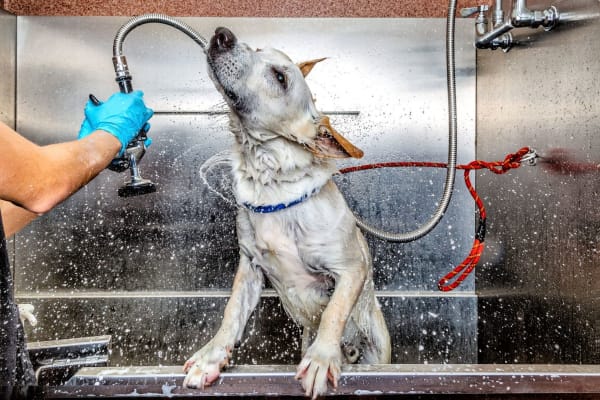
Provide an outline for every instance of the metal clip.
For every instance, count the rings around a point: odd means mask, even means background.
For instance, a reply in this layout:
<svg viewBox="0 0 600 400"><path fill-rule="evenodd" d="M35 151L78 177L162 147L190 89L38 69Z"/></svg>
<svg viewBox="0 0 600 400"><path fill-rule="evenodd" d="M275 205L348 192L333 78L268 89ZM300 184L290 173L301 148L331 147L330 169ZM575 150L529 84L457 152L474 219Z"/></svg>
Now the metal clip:
<svg viewBox="0 0 600 400"><path fill-rule="evenodd" d="M535 149L530 148L528 153L523 156L522 157L520 161L521 164L524 164L530 166L535 166L537 162L537 158L539 158L539 156L536 151Z"/></svg>

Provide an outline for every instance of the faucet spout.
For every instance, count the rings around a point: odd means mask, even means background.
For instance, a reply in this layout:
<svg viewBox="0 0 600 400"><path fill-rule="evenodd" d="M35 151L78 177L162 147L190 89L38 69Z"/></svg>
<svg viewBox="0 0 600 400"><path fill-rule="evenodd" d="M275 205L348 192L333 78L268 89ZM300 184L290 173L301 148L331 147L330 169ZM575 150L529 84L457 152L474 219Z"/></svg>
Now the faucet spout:
<svg viewBox="0 0 600 400"><path fill-rule="evenodd" d="M494 49L501 48L508 52L511 46L513 41L512 36L509 31L513 29L514 26L510 20L509 20L497 26L492 30L482 35L476 40L475 45L479 49Z"/></svg>

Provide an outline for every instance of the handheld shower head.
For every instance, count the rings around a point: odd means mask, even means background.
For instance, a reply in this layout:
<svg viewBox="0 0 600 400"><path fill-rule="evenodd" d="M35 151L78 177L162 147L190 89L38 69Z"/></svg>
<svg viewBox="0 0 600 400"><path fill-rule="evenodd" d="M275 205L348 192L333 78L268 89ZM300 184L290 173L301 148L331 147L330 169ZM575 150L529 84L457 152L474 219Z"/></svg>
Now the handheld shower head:
<svg viewBox="0 0 600 400"><path fill-rule="evenodd" d="M117 160L122 160L122 158L127 158L127 163L131 173L131 180L117 190L120 197L129 197L156 192L156 185L150 180L142 178L139 171L138 162L142 158L146 151L146 147L145 142L147 138L146 135L146 131L143 127L136 139L128 146L123 157L113 160L113 164Z"/></svg>
<svg viewBox="0 0 600 400"><path fill-rule="evenodd" d="M129 197L151 193L156 192L156 185L149 180L141 177L134 154L130 155L130 160L131 180L117 190L120 197Z"/></svg>
<svg viewBox="0 0 600 400"><path fill-rule="evenodd" d="M119 197L128 197L156 192L156 185L149 180L141 177L138 166L138 163L146 152L146 141L147 139L145 126L140 131L137 136L127 147L123 155L119 157L114 158L108 168L116 172L122 172L128 169L131 171L131 180L118 190Z"/></svg>
<svg viewBox="0 0 600 400"><path fill-rule="evenodd" d="M207 41L193 29L184 23L168 16L160 14L146 14L132 18L119 29L114 40L113 47L113 63L116 76L116 80L122 93L129 93L133 91L131 74L130 74L126 58L123 54L122 49L123 41L130 31L139 26L148 23L162 23L173 27L184 33L201 46L205 52L207 45ZM117 172L122 172L128 169L131 169L131 181L118 190L118 195L122 197L127 197L156 192L156 185L149 180L144 179L140 176L137 164L146 152L146 130L142 128L135 139L128 145L123 156L115 158L111 163L108 168Z"/></svg>
<svg viewBox="0 0 600 400"><path fill-rule="evenodd" d="M113 159L107 168L116 172L122 172L128 169L131 169L131 181L119 189L117 194L121 197L128 197L155 192L157 186L151 181L141 177L137 163L142 158L146 151L147 130L144 125L136 137L127 147L123 155ZM100 101L91 93L88 98L96 105L101 105Z"/></svg>

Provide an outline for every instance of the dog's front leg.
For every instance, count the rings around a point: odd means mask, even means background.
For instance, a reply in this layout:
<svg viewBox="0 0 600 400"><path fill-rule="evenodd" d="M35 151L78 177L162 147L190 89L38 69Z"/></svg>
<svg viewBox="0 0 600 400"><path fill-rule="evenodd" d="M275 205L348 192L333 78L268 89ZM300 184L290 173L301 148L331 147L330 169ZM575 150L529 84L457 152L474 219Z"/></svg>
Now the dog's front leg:
<svg viewBox="0 0 600 400"><path fill-rule="evenodd" d="M341 371L342 358L341 347L341 340L347 321L356 302L363 288L367 273L366 264L345 269L343 273L338 275L335 285L335 289L326 308L323 313L314 343L309 347L297 369L296 378L301 380L303 388L307 396L312 396L313 399L327 391L327 385L328 379L336 388Z"/></svg>
<svg viewBox="0 0 600 400"><path fill-rule="evenodd" d="M264 282L263 274L257 267L252 266L247 256L242 253L240 257L240 263L234 281L231 296L226 306L222 323L216 335L201 349L197 352L185 363L184 370L187 374L182 386L190 388L202 388L214 382L219 376L222 369L228 365L235 343L240 340L246 324L250 315L258 303Z"/></svg>

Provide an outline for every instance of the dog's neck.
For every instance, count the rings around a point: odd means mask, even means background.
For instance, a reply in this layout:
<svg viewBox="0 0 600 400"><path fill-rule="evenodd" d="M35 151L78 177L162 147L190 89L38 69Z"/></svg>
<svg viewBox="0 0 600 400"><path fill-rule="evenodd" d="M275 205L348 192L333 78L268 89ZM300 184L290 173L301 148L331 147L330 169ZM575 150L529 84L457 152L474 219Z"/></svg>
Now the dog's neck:
<svg viewBox="0 0 600 400"><path fill-rule="evenodd" d="M234 188L238 203L253 207L260 207L294 203L319 191L328 181L336 171L335 163L330 160L317 158L301 145L284 138L271 131L259 130L250 130L242 125L236 118L231 118L230 127L236 138L236 142L233 153L233 164Z"/></svg>

